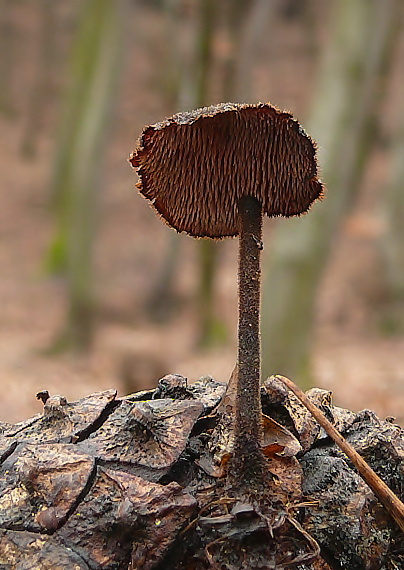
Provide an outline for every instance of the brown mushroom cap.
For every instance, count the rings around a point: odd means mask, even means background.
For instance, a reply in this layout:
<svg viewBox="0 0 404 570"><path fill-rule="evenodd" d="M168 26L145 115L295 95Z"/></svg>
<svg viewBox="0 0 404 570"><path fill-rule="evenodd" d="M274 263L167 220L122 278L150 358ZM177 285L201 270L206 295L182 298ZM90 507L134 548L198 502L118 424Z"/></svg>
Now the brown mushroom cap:
<svg viewBox="0 0 404 570"><path fill-rule="evenodd" d="M130 158L130 162L138 171L140 177L139 190L152 204L168 224L180 232L185 232L196 237L218 238L239 235L238 202L243 195L255 196L261 203L264 213L270 217L299 215L307 211L314 200L322 195L322 183L317 177L316 146L291 114L281 111L269 104L252 105L225 103L175 115L171 118L143 129L138 146Z"/></svg>

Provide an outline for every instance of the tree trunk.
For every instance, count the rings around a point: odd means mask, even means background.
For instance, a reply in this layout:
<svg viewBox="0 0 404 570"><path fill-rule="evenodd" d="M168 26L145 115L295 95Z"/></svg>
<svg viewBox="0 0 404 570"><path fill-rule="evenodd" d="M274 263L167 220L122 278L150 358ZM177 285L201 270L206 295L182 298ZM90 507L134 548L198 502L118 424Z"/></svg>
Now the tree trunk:
<svg viewBox="0 0 404 570"><path fill-rule="evenodd" d="M14 117L17 113L13 99L13 85L12 87L13 74L15 71L15 58L16 60L15 40L13 36L13 24L11 15L13 3L13 0L2 0L0 7L0 113L5 117L10 118Z"/></svg>
<svg viewBox="0 0 404 570"><path fill-rule="evenodd" d="M276 8L275 3L264 0L255 0L252 4L247 12L242 15L243 26L239 37L234 38L234 56L236 59L234 66L234 97L236 102L250 102L251 94L252 76L251 72L254 66L254 62L259 51L264 34L270 34L272 22L271 19Z"/></svg>
<svg viewBox="0 0 404 570"><path fill-rule="evenodd" d="M193 53L189 58L190 46L186 50L182 44L183 38L183 28L192 26L192 18L181 15L182 0L164 0L163 5L165 20L165 30L166 56L162 79L163 89L170 116L182 109L192 107L189 103L188 99L192 90L190 86L190 78L194 60ZM179 299L175 290L178 264L180 256L181 238L173 231L169 231L168 240L163 258L155 276L152 277L145 305L148 318L155 323L167 323L176 313ZM188 57L183 54L185 50Z"/></svg>
<svg viewBox="0 0 404 570"><path fill-rule="evenodd" d="M321 63L319 80L315 95L311 119L308 123L308 131L319 144L319 159L322 177L328 190L324 204L315 204L309 218L281 221L275 229L268 247L266 278L264 282L262 335L263 343L263 378L272 373L280 373L295 378L306 387L311 384L310 354L314 308L320 279L332 244L332 239L343 216L355 198L365 162L372 145L376 106L382 95L381 74L390 54L399 4L396 0L382 3L376 2L342 0L334 5L330 17L330 38Z"/></svg>
<svg viewBox="0 0 404 570"><path fill-rule="evenodd" d="M107 132L106 128L117 81L123 31L123 8L126 0L89 0L83 7L73 53L70 85L60 140L53 186L53 198L56 214L56 228L48 259L50 271L64 274L67 281L68 309L67 324L61 336L61 346L72 346L79 349L86 348L91 341L93 329L94 297L92 267L99 185L99 170Z"/></svg>
<svg viewBox="0 0 404 570"><path fill-rule="evenodd" d="M404 219L404 107L404 93L403 84L401 84L401 108L398 115L396 125L396 131L393 136L390 169L390 180L387 186L384 208L385 212L386 232L383 237L381 245L382 261L384 268L383 272L387 301L384 313L383 329L389 333L403 332L404 328L403 310L404 304Z"/></svg>
<svg viewBox="0 0 404 570"><path fill-rule="evenodd" d="M57 46L55 41L57 32L56 26L57 22L55 16L55 6L52 0L41 0L40 5L40 15L41 19L38 55L36 59L36 67L35 76L29 92L28 108L20 147L22 155L26 158L33 158L36 153L36 141L41 129L44 111L49 102L49 90L52 89L52 73L54 69L55 53Z"/></svg>

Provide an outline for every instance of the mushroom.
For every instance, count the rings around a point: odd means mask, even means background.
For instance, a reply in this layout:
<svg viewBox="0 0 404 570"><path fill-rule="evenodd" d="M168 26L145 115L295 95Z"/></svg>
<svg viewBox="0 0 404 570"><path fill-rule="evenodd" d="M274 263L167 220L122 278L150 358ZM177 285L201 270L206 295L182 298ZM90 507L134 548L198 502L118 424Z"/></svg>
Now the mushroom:
<svg viewBox="0 0 404 570"><path fill-rule="evenodd" d="M228 474L232 486L241 489L257 488L265 478L268 466L261 449L260 354L260 255L262 248L262 215L288 217L305 213L316 199L322 196L323 186L317 175L316 148L314 143L291 114L282 111L269 104L242 104L225 103L175 115L171 118L144 128L137 147L129 159L141 178L137 186L170 227L193 236L217 239L239 235L238 285L239 289L238 361L238 372L233 454Z"/></svg>

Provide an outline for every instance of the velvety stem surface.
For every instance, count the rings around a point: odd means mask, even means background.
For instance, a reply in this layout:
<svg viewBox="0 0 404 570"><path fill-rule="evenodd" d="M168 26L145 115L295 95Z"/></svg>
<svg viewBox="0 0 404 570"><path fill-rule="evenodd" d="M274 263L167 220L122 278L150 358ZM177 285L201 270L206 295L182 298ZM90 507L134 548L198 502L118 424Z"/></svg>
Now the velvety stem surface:
<svg viewBox="0 0 404 570"><path fill-rule="evenodd" d="M261 277L260 258L262 247L262 214L260 202L253 197L247 196L241 199L239 205L240 226L239 253L239 318L238 341L238 374L237 397L234 439L234 451L231 472L238 479L250 483L255 479L262 476L262 468L263 456L260 449L261 431L260 374L261 367L260 344L260 285Z"/></svg>

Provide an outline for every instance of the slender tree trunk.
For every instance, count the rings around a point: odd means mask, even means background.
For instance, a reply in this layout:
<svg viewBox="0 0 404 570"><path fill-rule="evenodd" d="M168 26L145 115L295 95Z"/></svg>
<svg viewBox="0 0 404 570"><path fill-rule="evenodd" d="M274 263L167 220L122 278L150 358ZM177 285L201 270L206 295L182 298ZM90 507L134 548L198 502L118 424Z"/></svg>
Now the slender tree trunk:
<svg viewBox="0 0 404 570"><path fill-rule="evenodd" d="M62 346L66 345L82 349L88 346L92 339L94 311L94 298L92 266L99 184L99 173L104 143L106 139L106 126L118 75L123 27L123 7L126 0L89 0L84 5L79 24L78 34L73 50L72 80L68 96L57 161L53 191L54 203L56 207L56 232L50 250L49 260L51 270L61 272L66 276L68 287L68 315L66 327L61 336Z"/></svg>
<svg viewBox="0 0 404 570"><path fill-rule="evenodd" d="M223 71L223 88L222 86L223 96L225 101L232 101L237 96L238 62L239 62L242 45L244 27L249 15L249 7L250 2L245 0L226 0L223 4L222 8L226 24L227 40L229 44L228 52Z"/></svg>
<svg viewBox="0 0 404 570"><path fill-rule="evenodd" d="M198 243L200 277L198 295L199 337L198 344L204 347L214 344L217 336L217 322L214 305L214 287L219 245L209 240L203 240ZM215 0L200 0L199 6L200 10L200 26L197 43L197 66L195 101L195 107L200 107L208 104L209 92L209 82L213 56L213 34L215 27L217 6Z"/></svg>
<svg viewBox="0 0 404 570"><path fill-rule="evenodd" d="M390 184L389 184L386 209L386 214L388 230L386 235L385 246L385 257L389 289L392 297L404 300L404 222L404 191L403 187L404 175L404 114L402 111L396 139L394 144Z"/></svg>
<svg viewBox="0 0 404 570"><path fill-rule="evenodd" d="M269 253L264 287L262 336L263 340L263 374L278 373L294 377L307 388L311 384L310 353L314 307L319 283L338 224L355 197L364 164L373 143L375 108L382 95L380 81L381 73L391 51L391 40L394 35L399 1L378 2L342 0L334 4L330 19L330 37L321 65L319 81L315 94L312 116L308 124L308 132L319 142L319 157L323 178L328 189L325 203L314 204L312 213L307 218L284 221L277 226L268 249Z"/></svg>
<svg viewBox="0 0 404 570"><path fill-rule="evenodd" d="M388 332L402 332L404 328L403 308L404 304L404 187L404 95L403 84L401 84L401 106L396 125L396 130L393 142L390 170L390 180L387 186L385 208L386 232L382 240L381 249L384 268L383 274L385 283L387 299L387 305L384 317L383 328Z"/></svg>
<svg viewBox="0 0 404 570"><path fill-rule="evenodd" d="M169 235L164 257L156 275L150 287L150 291L146 300L146 309L148 317L155 323L167 323L175 313L179 302L178 296L175 290L175 278L177 274L178 263L180 254L181 237L172 230Z"/></svg>
<svg viewBox="0 0 404 570"><path fill-rule="evenodd" d="M192 14L182 14L183 0L165 0L163 5L166 23L165 29L166 35L166 57L162 81L164 93L167 100L170 115L185 109L191 109L195 107L195 83L192 79L194 72L196 57L195 43L183 34L185 27L192 37L192 32L195 27L195 19ZM180 256L182 239L172 230L168 236L168 241L163 259L150 285L150 289L146 301L146 309L148 317L156 323L163 323L169 321L176 311L179 303L178 295L176 291L176 278Z"/></svg>
<svg viewBox="0 0 404 570"><path fill-rule="evenodd" d="M56 36L56 21L54 12L55 6L52 0L42 0L39 4L41 15L41 25L39 41L39 52L37 58L35 77L29 93L28 108L21 144L21 152L24 157L31 158L36 154L36 145L37 137L40 131L44 111L49 100L48 94L51 84L51 78L56 46L55 40Z"/></svg>
<svg viewBox="0 0 404 570"><path fill-rule="evenodd" d="M249 9L247 13L243 14L242 21L242 28L238 38L234 38L235 42L234 51L235 62L234 67L234 96L236 101L241 102L249 102L251 97L252 71L256 57L260 48L264 34L271 34L271 17L276 7L275 3L267 0L256 0Z"/></svg>
<svg viewBox="0 0 404 570"><path fill-rule="evenodd" d="M215 0L199 0L195 6L196 10L195 19L193 14L184 25L193 25L192 18L198 25L195 30L195 42L185 50L180 48L182 28L184 23L180 16L181 0L165 0L165 7L167 20L168 54L168 73L165 79L165 87L170 107L175 111L200 107L208 104L209 83L213 56L213 35L215 30L217 6ZM199 277L197 296L198 331L198 345L207 346L217 341L218 322L215 315L214 304L214 284L217 261L218 245L210 241L205 240L198 243ZM168 246L167 255L153 285L147 303L148 313L155 321L162 321L169 317L172 306L175 305L175 298L172 288L172 282L178 257L178 250L180 243L178 236L171 234Z"/></svg>
<svg viewBox="0 0 404 570"><path fill-rule="evenodd" d="M9 118L15 116L16 112L15 104L13 100L12 84L15 62L15 48L13 34L13 26L11 16L13 0L2 0L0 7L0 113Z"/></svg>

